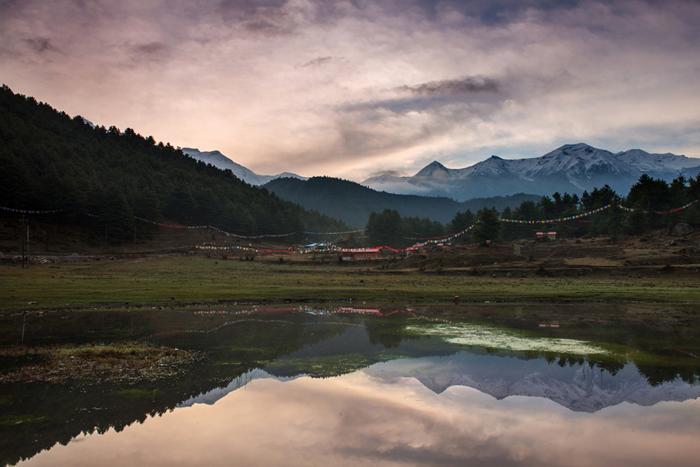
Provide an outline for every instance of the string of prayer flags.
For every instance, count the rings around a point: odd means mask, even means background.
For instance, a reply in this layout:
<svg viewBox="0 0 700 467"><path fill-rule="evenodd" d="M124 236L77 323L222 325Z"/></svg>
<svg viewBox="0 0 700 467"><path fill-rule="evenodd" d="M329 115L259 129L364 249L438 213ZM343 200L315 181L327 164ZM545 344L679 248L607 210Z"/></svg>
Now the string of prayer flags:
<svg viewBox="0 0 700 467"><path fill-rule="evenodd" d="M28 210L12 208L4 207L0 206L0 209L11 212L14 212L26 214L48 214L59 213L64 211L64 209L52 210Z"/></svg>

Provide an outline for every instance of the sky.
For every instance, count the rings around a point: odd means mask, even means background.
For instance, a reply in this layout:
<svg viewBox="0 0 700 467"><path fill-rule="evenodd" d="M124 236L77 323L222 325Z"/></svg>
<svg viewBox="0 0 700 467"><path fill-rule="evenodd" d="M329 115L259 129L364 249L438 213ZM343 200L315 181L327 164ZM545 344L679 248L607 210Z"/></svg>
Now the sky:
<svg viewBox="0 0 700 467"><path fill-rule="evenodd" d="M73 116L78 114L98 125L126 128L176 146L218 151L261 175L287 171L306 176L327 175L358 181L385 171L410 176L435 159L452 169L466 167L494 155L506 158L538 157L562 145L582 142L615 152L636 148L700 158L700 2L683 0L560 1L546 0L502 0L494 2L467 0L113 0L0 0L0 81L16 92L31 96Z"/></svg>

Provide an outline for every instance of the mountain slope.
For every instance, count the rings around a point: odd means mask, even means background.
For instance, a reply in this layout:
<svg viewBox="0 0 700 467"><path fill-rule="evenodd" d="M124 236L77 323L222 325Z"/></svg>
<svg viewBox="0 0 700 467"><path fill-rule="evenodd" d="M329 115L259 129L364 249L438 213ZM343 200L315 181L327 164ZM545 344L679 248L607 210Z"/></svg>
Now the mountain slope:
<svg viewBox="0 0 700 467"><path fill-rule="evenodd" d="M448 196L461 201L480 196L508 195L521 192L549 195L555 192L577 194L607 185L620 193L626 193L644 172L652 177L670 181L681 174L692 175L700 171L700 160L671 154L650 154L637 148L615 154L580 143L563 146L538 158L507 160L495 156L469 167L460 169L448 169L435 160L412 177L399 177L383 175L366 179L363 184L375 189L404 194L420 194L430 196Z"/></svg>
<svg viewBox="0 0 700 467"><path fill-rule="evenodd" d="M164 219L191 225L212 225L229 232L245 235L284 234L310 229L325 230L342 230L348 227L342 223L305 210L299 206L272 195L265 189L254 187L233 176L231 171L223 170L193 159L169 144L158 143L151 137L144 137L129 128L123 131L115 127L92 127L79 116L72 117L32 98L13 93L6 85L0 88L0 197L3 207L34 210L61 210L61 214L54 216L57 222L68 222L99 233L114 242L133 241L135 229L146 230L151 224L135 221L134 216L157 222Z"/></svg>
<svg viewBox="0 0 700 467"><path fill-rule="evenodd" d="M296 178L304 180L307 178L295 174L286 172L276 175L259 175L239 164L233 161L218 151L210 151L204 152L194 148L182 148L183 152L193 158L214 166L223 170L231 170L236 177L252 185L262 185L274 179L285 177Z"/></svg>
<svg viewBox="0 0 700 467"><path fill-rule="evenodd" d="M474 213L485 206L502 210L505 206L515 207L526 200L538 201L541 196L520 194L504 197L474 199L461 203L449 198L441 197L428 197L412 195L401 195L376 191L353 182L329 177L314 177L305 181L288 178L280 178L267 183L264 187L281 198L338 219L357 228L364 228L371 213L391 209L396 210L403 216L426 218L444 223L451 221L456 213L470 210Z"/></svg>

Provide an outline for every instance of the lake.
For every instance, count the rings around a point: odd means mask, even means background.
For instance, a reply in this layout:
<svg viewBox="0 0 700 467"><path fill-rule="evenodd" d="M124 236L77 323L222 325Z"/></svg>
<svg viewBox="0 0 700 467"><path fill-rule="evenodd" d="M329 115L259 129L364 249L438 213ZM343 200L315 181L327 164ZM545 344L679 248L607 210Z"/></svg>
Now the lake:
<svg viewBox="0 0 700 467"><path fill-rule="evenodd" d="M90 465L444 465L696 465L700 450L700 363L696 311L687 306L688 321L621 326L603 310L532 305L498 305L498 313L490 313L487 305L466 316L437 312L429 307L377 309L367 306L270 306L191 307L174 310L134 308L58 312L1 318L0 338L7 349L23 332L25 345L79 348L99 342L138 342L191 352L197 358L183 362L177 371L164 371L141 378L95 376L6 382L0 386L2 463L31 466ZM18 373L33 357L3 357L3 374ZM645 310L616 308L615 313L641 313Z"/></svg>

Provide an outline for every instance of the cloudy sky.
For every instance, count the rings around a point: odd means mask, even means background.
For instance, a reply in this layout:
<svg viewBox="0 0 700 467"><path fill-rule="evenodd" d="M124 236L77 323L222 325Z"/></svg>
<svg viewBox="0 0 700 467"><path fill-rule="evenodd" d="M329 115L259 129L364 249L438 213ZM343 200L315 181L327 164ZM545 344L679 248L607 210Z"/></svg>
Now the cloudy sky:
<svg viewBox="0 0 700 467"><path fill-rule="evenodd" d="M634 148L700 157L700 1L673 0L569 1L537 0L373 0L0 0L0 80L14 91L32 96L72 115L79 114L97 124L127 128L177 146L216 150L258 173L271 174L287 170L304 175L330 175L358 181L387 169L411 175L434 159L452 168L465 167L495 154L505 158L536 157L567 143L584 142L613 152Z"/></svg>

